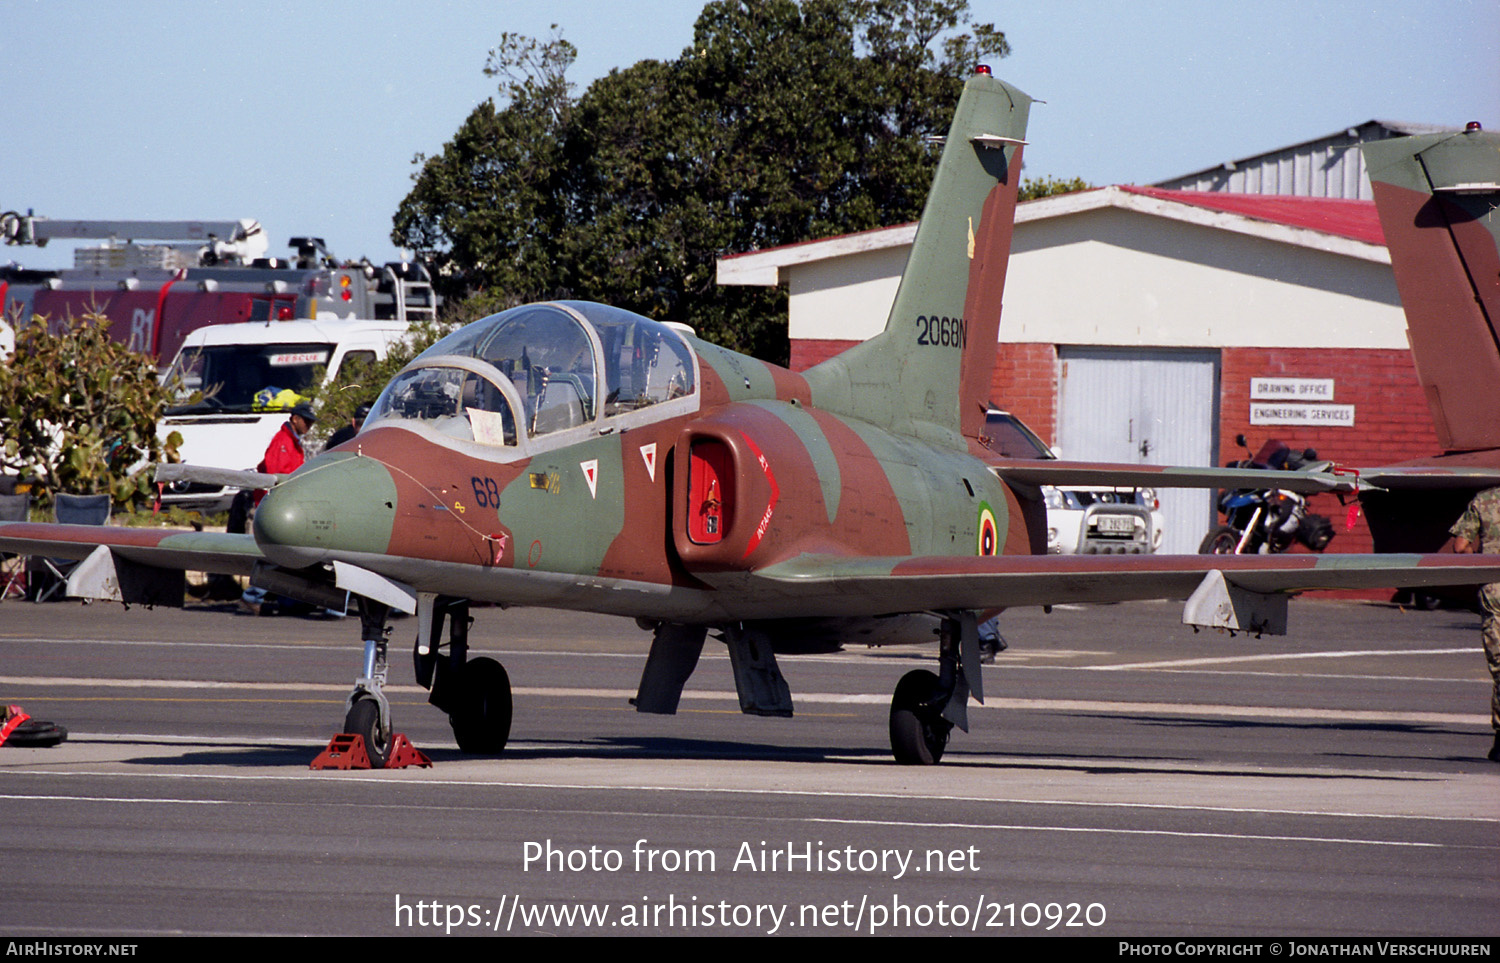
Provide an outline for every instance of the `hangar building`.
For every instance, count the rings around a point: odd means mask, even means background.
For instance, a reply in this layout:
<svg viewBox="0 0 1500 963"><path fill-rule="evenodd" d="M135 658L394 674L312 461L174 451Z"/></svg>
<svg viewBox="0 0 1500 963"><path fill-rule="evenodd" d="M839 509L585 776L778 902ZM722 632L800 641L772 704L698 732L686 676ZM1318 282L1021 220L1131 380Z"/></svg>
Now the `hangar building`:
<svg viewBox="0 0 1500 963"><path fill-rule="evenodd" d="M991 399L1024 419L1066 458L1165 464L1215 464L1244 456L1233 439L1243 432L1254 449L1270 436L1348 465L1384 464L1434 453L1439 447L1407 344L1405 322L1357 141L1437 129L1374 122L1148 187L1119 185L1019 204ZM800 371L876 333L883 327L916 229L913 224L725 257L718 265L719 284L788 284L792 368ZM1165 552L1192 552L1216 520L1210 491L1161 493L1167 518ZM1369 551L1369 529L1331 496L1318 496L1311 509L1332 516L1338 532L1330 551Z"/></svg>

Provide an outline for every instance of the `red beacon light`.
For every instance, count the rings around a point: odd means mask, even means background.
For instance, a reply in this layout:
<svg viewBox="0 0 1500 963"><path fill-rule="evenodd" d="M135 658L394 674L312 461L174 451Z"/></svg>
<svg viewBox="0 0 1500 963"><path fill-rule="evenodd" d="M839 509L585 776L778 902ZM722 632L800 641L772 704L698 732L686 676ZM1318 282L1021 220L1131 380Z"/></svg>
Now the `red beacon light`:
<svg viewBox="0 0 1500 963"><path fill-rule="evenodd" d="M1469 121L1465 127L1465 132L1468 133L1478 132L1482 131L1482 124L1478 121Z"/></svg>
<svg viewBox="0 0 1500 963"><path fill-rule="evenodd" d="M978 64L975 69L975 73L988 76L992 75L992 71L990 66L986 64Z"/></svg>

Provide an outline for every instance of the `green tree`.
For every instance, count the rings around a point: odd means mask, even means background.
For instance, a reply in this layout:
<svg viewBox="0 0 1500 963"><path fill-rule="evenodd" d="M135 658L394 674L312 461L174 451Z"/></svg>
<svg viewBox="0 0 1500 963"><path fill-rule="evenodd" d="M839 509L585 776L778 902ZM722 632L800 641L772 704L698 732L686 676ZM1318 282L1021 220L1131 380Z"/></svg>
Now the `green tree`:
<svg viewBox="0 0 1500 963"><path fill-rule="evenodd" d="M777 289L718 288L713 280L717 256L910 221L919 215L937 158L927 139L946 130L964 78L975 61L1007 54L1006 38L992 26L970 24L967 0L715 0L702 9L691 46L673 61L643 61L599 79L575 100L564 77L574 49L557 35L544 43L506 35L491 55L485 71L500 78L503 107L490 100L476 109L439 155L419 159L413 189L395 214L393 238L435 261L447 295L496 308L544 298L574 297L610 302L660 319L691 323L705 338L773 360L786 360L785 294Z"/></svg>
<svg viewBox="0 0 1500 963"><path fill-rule="evenodd" d="M575 57L574 47L558 35L543 43L508 32L489 54L484 74L502 78L500 89L506 105L502 110L491 98L474 109L438 157L415 156L414 188L395 215L393 238L419 252L434 266L439 291L450 300L473 296L498 308L556 295L551 242L564 229L563 140L573 107L564 73Z"/></svg>
<svg viewBox="0 0 1500 963"><path fill-rule="evenodd" d="M4 470L37 477L44 501L57 492L80 494L109 493L120 509L151 495L154 464L164 458L175 461L181 437L173 431L164 442L157 438L157 424L166 406L176 399L173 387L160 382L154 360L108 337L109 319L96 313L53 323L39 316L17 330L15 353L0 369L0 435L5 439L0 461Z"/></svg>
<svg viewBox="0 0 1500 963"><path fill-rule="evenodd" d="M1049 176L1039 179L1024 178L1019 188L1018 199L1024 201L1093 189L1094 185L1090 184L1079 177L1064 179Z"/></svg>

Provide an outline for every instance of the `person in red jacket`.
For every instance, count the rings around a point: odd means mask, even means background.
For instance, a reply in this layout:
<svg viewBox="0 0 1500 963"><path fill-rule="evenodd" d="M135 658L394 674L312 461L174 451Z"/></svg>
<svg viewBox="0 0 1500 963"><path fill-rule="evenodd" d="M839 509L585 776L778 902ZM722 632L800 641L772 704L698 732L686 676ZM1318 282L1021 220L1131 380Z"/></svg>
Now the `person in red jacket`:
<svg viewBox="0 0 1500 963"><path fill-rule="evenodd" d="M297 405L293 408L287 421L281 427L273 438L256 470L276 474L288 474L300 468L305 460L305 451L302 438L317 419L310 405L304 402ZM267 590L251 586L244 591L240 601L242 610L256 615L260 614L267 595ZM257 490L254 494L254 503L258 505L266 490Z"/></svg>
<svg viewBox="0 0 1500 963"><path fill-rule="evenodd" d="M310 405L304 402L294 407L287 422L283 424L271 441L262 460L257 467L257 471L275 474L289 474L301 467L305 460L305 451L302 439L305 434L316 421L316 417ZM266 492L257 490L255 500L257 505Z"/></svg>

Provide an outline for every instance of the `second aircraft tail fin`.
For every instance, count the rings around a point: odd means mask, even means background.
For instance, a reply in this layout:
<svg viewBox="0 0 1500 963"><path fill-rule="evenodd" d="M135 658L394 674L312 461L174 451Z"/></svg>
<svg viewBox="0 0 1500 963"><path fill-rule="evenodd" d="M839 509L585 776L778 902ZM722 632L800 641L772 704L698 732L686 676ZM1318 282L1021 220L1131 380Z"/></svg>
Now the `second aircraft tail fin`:
<svg viewBox="0 0 1500 963"><path fill-rule="evenodd" d="M1468 131L1376 141L1362 145L1405 314L1419 378L1429 403L1439 438L1446 451L1500 448L1500 249L1500 134L1486 133L1473 124Z"/></svg>

